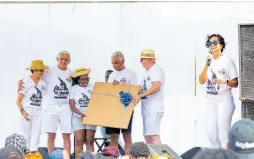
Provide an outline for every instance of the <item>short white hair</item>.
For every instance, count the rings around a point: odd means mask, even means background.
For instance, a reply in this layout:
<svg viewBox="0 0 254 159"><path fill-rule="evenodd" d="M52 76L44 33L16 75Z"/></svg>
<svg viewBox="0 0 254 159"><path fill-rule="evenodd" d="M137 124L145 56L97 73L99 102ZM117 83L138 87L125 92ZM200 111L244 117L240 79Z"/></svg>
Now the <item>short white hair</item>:
<svg viewBox="0 0 254 159"><path fill-rule="evenodd" d="M69 56L69 60L71 60L71 57L70 52L67 51L67 50L63 50L59 52L57 56L58 58L60 55L61 54L65 54Z"/></svg>
<svg viewBox="0 0 254 159"><path fill-rule="evenodd" d="M121 51L118 51L114 52L111 56L111 58L118 57L120 57L118 58L122 61L126 59L125 58L122 52Z"/></svg>

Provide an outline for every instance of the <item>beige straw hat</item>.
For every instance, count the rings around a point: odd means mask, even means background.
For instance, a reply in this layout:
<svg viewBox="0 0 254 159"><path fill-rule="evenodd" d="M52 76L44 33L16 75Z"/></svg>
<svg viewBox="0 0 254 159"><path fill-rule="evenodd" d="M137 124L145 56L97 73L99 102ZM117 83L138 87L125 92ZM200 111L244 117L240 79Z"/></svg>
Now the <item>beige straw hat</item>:
<svg viewBox="0 0 254 159"><path fill-rule="evenodd" d="M44 65L44 64L42 60L34 60L33 62L32 60L30 67L25 69L28 70L33 70L40 69L44 70L49 68L49 66Z"/></svg>
<svg viewBox="0 0 254 159"><path fill-rule="evenodd" d="M141 53L140 59L141 58L148 58L157 59L155 56L154 50L150 49L143 49Z"/></svg>
<svg viewBox="0 0 254 159"><path fill-rule="evenodd" d="M84 67L80 67L80 68L75 69L75 71L72 75L73 79L74 78L87 74L89 74L91 70L89 69L85 69Z"/></svg>

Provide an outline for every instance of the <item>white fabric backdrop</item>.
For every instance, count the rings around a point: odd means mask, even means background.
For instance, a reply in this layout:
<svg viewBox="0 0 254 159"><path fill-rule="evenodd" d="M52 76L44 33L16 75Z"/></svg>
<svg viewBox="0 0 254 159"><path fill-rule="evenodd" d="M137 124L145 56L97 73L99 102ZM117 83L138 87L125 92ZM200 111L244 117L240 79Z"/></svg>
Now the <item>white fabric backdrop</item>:
<svg viewBox="0 0 254 159"><path fill-rule="evenodd" d="M206 35L212 33L219 33L223 35L227 43L225 53L233 59L238 67L238 23L252 23L254 19L254 3L218 2L195 3L187 2L181 3L173 2L172 3L102 4L0 4L0 42L1 60L0 65L2 69L0 87L0 116L1 122L0 145L3 145L5 137L10 134L19 131L19 122L20 115L15 105L16 93L16 81L26 73L25 69L33 59L43 59L47 65L56 65L56 56L59 51L65 49L70 51L72 55L71 68L83 66L92 68L91 77L92 81L104 81L104 73L107 69L111 69L110 55L113 51L120 50L125 54L127 67L136 71L139 77L142 73L142 68L138 59L140 51L144 48L153 48L158 56L158 62L164 69L166 74L165 103L165 115L163 119L161 132L163 142L169 145L180 154L195 146L209 146L206 133L204 94L204 87L197 83L197 92L195 97L195 58L196 56L197 77L203 66L204 60L208 52L205 46ZM133 141L143 141L142 130L142 121L140 115L140 105L135 112L133 130ZM232 121L240 120L240 105L238 88L233 90L234 96L237 107ZM41 146L46 146L46 135L42 133ZM62 146L61 136L57 136L57 146Z"/></svg>

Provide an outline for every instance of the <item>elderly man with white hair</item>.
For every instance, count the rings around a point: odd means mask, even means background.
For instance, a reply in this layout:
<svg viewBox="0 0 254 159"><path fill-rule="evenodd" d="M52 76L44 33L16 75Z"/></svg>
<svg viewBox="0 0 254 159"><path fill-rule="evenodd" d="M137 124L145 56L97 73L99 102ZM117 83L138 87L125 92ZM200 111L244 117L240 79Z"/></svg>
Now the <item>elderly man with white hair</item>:
<svg viewBox="0 0 254 159"><path fill-rule="evenodd" d="M107 82L111 83L115 85L122 83L125 83L131 85L137 85L137 77L135 72L125 67L125 60L124 55L119 51L115 51L111 56L111 60L113 67L115 71L111 73ZM132 124L133 112L127 129L121 129L122 135L123 133L123 137L125 144L124 148L125 154L125 155L129 155L132 142L131 131L132 133ZM116 128L111 128L107 127L106 129L106 133L110 135L110 146L115 147L119 146L118 145L119 136L120 132L120 129Z"/></svg>
<svg viewBox="0 0 254 159"><path fill-rule="evenodd" d="M140 59L141 64L142 64L145 69L145 73L144 74L141 82L142 92L133 100L135 105L141 100L141 107L143 119L143 134L145 138L146 143L149 144L159 144L161 143L160 138L160 125L164 112L164 87L165 77L163 69L155 62L156 59L154 51L151 49L144 49L141 54Z"/></svg>
<svg viewBox="0 0 254 159"><path fill-rule="evenodd" d="M72 84L72 79L71 77L72 71L67 67L71 60L70 52L66 51L61 51L56 58L58 65L49 67L49 69L45 71L43 75L43 79L46 83L47 90L46 95L46 107L44 117L44 123L43 128L44 132L48 134L48 152L49 154L53 152L55 148L55 142L56 134L58 127L59 123L63 139L64 148L69 154L71 146L70 139L70 134L72 133L72 129L71 122L72 112L69 105L69 98L70 88ZM19 84L19 90L23 88L22 85L22 81Z"/></svg>

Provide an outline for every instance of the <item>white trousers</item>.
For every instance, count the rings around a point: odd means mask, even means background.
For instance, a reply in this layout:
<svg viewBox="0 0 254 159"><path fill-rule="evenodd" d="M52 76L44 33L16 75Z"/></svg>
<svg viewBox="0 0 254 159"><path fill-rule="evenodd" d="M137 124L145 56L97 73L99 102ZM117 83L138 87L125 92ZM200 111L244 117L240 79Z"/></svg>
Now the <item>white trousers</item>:
<svg viewBox="0 0 254 159"><path fill-rule="evenodd" d="M228 134L230 130L232 118L235 109L235 105L231 93L224 93L226 94L218 95L208 95L207 104L207 114L206 112L208 119L208 132L210 143L211 141L212 148L223 148L223 149L227 148L228 138Z"/></svg>
<svg viewBox="0 0 254 159"><path fill-rule="evenodd" d="M27 121L22 115L21 120L21 133L25 138L27 141L27 148L31 151L38 151L39 142L41 133L42 121L42 110L41 108L31 107L27 107L23 109L27 112L28 116L29 114L30 121Z"/></svg>

